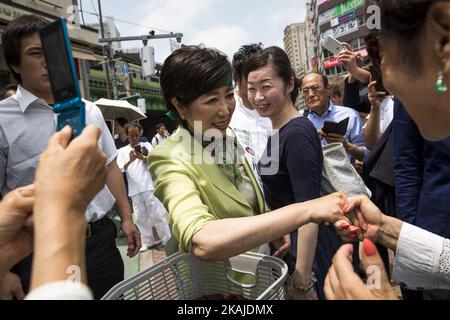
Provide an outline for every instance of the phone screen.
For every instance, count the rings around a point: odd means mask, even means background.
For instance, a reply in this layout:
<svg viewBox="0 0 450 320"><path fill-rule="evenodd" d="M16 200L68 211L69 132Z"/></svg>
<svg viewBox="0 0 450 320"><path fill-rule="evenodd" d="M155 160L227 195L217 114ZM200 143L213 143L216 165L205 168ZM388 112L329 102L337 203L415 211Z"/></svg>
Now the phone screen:
<svg viewBox="0 0 450 320"><path fill-rule="evenodd" d="M41 36L42 46L46 61L46 65L48 72L55 102L62 102L77 97L77 92L72 71L70 59L62 25L58 21L41 30Z"/></svg>
<svg viewBox="0 0 450 320"><path fill-rule="evenodd" d="M134 145L134 150L139 153L142 153L141 146L140 145L136 145L135 147Z"/></svg>

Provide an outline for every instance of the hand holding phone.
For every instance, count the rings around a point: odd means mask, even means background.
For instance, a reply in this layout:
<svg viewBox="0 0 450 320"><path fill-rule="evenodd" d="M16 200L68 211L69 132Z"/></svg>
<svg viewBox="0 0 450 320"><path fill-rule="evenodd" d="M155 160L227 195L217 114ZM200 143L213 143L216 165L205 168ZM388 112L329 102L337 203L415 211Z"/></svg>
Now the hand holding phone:
<svg viewBox="0 0 450 320"><path fill-rule="evenodd" d="M332 53L336 56L338 56L341 51L345 49L344 45L332 36L328 36L322 43L322 47L326 49Z"/></svg>
<svg viewBox="0 0 450 320"><path fill-rule="evenodd" d="M343 49L337 56L337 62L342 63L346 70L351 74L353 74L358 71L360 61L361 57L357 52L352 51L352 50L351 46L347 43L342 43L343 47Z"/></svg>
<svg viewBox="0 0 450 320"><path fill-rule="evenodd" d="M135 147L134 145L134 151L140 154L142 154L142 150L140 145L136 145Z"/></svg>
<svg viewBox="0 0 450 320"><path fill-rule="evenodd" d="M137 158L144 161L146 160L145 156L146 157L148 153L148 151L146 155L145 153L147 149L145 147L141 147L141 145L138 145L134 146L134 152L133 152L136 157Z"/></svg>
<svg viewBox="0 0 450 320"><path fill-rule="evenodd" d="M369 91L368 97L371 107L374 108L379 109L387 95L387 94L382 86L377 88L378 84L378 81L373 81L371 75L370 80L370 82L368 86L368 93Z"/></svg>
<svg viewBox="0 0 450 320"><path fill-rule="evenodd" d="M382 77L379 77L373 80L376 81L376 86L375 84L376 91L381 92L383 92L387 94L387 91L384 86Z"/></svg>

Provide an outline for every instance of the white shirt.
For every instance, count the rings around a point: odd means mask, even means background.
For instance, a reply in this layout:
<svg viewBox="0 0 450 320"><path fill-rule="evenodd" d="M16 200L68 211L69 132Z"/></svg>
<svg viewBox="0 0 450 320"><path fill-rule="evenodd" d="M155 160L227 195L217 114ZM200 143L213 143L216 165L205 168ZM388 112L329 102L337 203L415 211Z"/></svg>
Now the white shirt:
<svg viewBox="0 0 450 320"><path fill-rule="evenodd" d="M152 143L153 147L155 147L164 141L167 137L166 135L163 136L158 133L153 137L153 138L151 142L151 145Z"/></svg>
<svg viewBox="0 0 450 320"><path fill-rule="evenodd" d="M450 289L450 240L437 235L407 223L403 223L402 229L398 240L396 252L395 263L393 269L393 278L396 282L404 284L410 288L431 289Z"/></svg>
<svg viewBox="0 0 450 320"><path fill-rule="evenodd" d="M25 298L25 300L93 300L93 295L89 287L84 284L78 282L68 281L57 281L55 282L48 283L32 290Z"/></svg>
<svg viewBox="0 0 450 320"><path fill-rule="evenodd" d="M394 101L391 96L389 96L384 99L381 104L380 109L380 133L383 134L392 121L394 116ZM370 113L367 117L368 120L370 117ZM364 129L365 129L367 125L368 124L364 125Z"/></svg>
<svg viewBox="0 0 450 320"><path fill-rule="evenodd" d="M394 116L394 100L390 97L386 97L383 101L380 108L380 133L383 134L389 125L392 121Z"/></svg>
<svg viewBox="0 0 450 320"><path fill-rule="evenodd" d="M135 159L128 167L126 171L127 175L128 187L128 195L131 197L137 194L147 191L154 191L154 186L146 162L139 159ZM130 152L134 149L129 145L128 145L118 150L117 163L120 169L124 172L124 167L126 163L130 160ZM151 144L147 142L140 142L139 145L146 148L150 152L153 148Z"/></svg>
<svg viewBox="0 0 450 320"><path fill-rule="evenodd" d="M349 118L348 126L347 131L344 137L348 142L355 144L360 147L363 147L364 151L364 158L369 152L364 144L364 135L363 126L359 115L354 109L342 106L334 105L330 99L328 110L323 114L321 116L312 110L311 109L308 115L308 118L314 125L317 130L321 130L324 126L325 121L339 122L345 119L345 118ZM326 146L328 143L324 137L321 141L322 146ZM306 110L302 110L298 112L303 116L305 111ZM354 158L349 155L352 163L354 163Z"/></svg>
<svg viewBox="0 0 450 320"><path fill-rule="evenodd" d="M257 162L260 160L266 148L268 139L272 132L272 124L270 119L261 117L256 110L251 110L245 107L241 98L235 93L236 107L231 120L230 126L235 132L241 144L247 149L247 147L252 148Z"/></svg>
<svg viewBox="0 0 450 320"><path fill-rule="evenodd" d="M39 157L46 148L49 140L56 130L56 115L46 101L37 97L19 85L16 94L0 102L0 190L3 195L16 188L28 185L34 182L35 172L39 162ZM101 129L101 136L98 142L100 148L107 155L107 165L116 159L117 152L114 142L98 107L91 102L84 100L86 107L86 123L95 125ZM115 200L109 189L105 186L89 205L86 212L86 221L94 221L103 217L111 208L114 204Z"/></svg>

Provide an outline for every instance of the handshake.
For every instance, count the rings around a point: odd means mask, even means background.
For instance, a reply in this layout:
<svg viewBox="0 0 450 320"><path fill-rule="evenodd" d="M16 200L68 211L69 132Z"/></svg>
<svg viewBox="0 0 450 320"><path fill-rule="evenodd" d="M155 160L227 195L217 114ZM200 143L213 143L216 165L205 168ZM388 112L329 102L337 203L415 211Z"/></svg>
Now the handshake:
<svg viewBox="0 0 450 320"><path fill-rule="evenodd" d="M309 218L310 221L318 224L323 223L334 226L341 239L346 242L351 242L359 239L361 241L365 239L369 239L373 241L378 241L379 237L379 231L385 221L385 217L377 207L372 203L368 197L364 195L348 197L343 193L336 193L304 203L308 206Z"/></svg>
<svg viewBox="0 0 450 320"><path fill-rule="evenodd" d="M352 263L353 246L345 243L336 253L325 280L324 291L326 298L330 300L393 300L398 299L392 288L382 260L373 242L378 242L391 250L395 251L402 226L402 221L385 215L364 195L352 197L348 197L342 193L336 193L307 202L310 222L330 224L334 226L338 234L344 242L362 241L360 253L361 266L368 276L374 276L373 270L379 270L378 276L378 286L374 287L365 284L354 271Z"/></svg>

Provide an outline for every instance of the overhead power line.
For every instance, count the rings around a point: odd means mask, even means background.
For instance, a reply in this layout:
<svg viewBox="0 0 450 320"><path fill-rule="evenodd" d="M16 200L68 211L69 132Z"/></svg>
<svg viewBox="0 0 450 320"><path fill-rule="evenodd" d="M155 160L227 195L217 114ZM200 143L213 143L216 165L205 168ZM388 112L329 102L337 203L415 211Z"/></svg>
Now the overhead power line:
<svg viewBox="0 0 450 320"><path fill-rule="evenodd" d="M152 27L146 25L140 24L125 20L114 17L114 20L120 22L131 25L136 26L142 27L146 28L150 30L156 30L160 32L169 33L171 32L169 31ZM92 15L97 16L97 18L99 18L99 14L80 9L80 13L81 12Z"/></svg>

